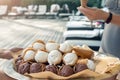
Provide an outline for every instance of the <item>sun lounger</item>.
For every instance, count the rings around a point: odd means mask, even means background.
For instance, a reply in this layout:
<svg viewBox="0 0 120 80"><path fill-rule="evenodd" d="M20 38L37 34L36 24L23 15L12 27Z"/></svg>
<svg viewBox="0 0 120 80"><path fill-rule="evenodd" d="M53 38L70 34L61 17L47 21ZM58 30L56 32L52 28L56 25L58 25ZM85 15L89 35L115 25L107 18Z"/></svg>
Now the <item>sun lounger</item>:
<svg viewBox="0 0 120 80"><path fill-rule="evenodd" d="M32 18L36 15L37 7L39 6L35 5L29 5L27 10L28 11L23 14L27 17L26 18L32 17Z"/></svg>
<svg viewBox="0 0 120 80"><path fill-rule="evenodd" d="M71 13L60 13L59 15L59 19L60 18L68 17L72 15Z"/></svg>
<svg viewBox="0 0 120 80"><path fill-rule="evenodd" d="M0 17L2 17L6 15L7 14L7 10L8 6L6 5L0 5Z"/></svg>
<svg viewBox="0 0 120 80"><path fill-rule="evenodd" d="M93 40L100 40L101 39L100 34L100 30L99 29L96 29L92 30L73 30L65 31L63 35L63 37L66 39L64 40L72 39L70 40L80 39Z"/></svg>
<svg viewBox="0 0 120 80"><path fill-rule="evenodd" d="M45 17L45 13L47 12L47 5L39 5L39 8L37 13L36 11L36 16L40 16Z"/></svg>
<svg viewBox="0 0 120 80"><path fill-rule="evenodd" d="M99 49L102 37L102 36L104 29L100 28L96 28L95 25L95 23L93 23L92 27L90 22L82 21L70 21L68 22L67 22L66 26L66 30L63 35L63 37L65 41L69 41L70 43L75 44L81 45L85 44L92 48L94 50L98 50Z"/></svg>
<svg viewBox="0 0 120 80"><path fill-rule="evenodd" d="M79 46L86 45L90 47L90 48L96 51L98 51L101 44L101 41L99 40L67 40L65 41L73 45L81 45Z"/></svg>
<svg viewBox="0 0 120 80"><path fill-rule="evenodd" d="M90 21L86 16L82 16L71 14L73 15L69 16L69 20L72 21Z"/></svg>
<svg viewBox="0 0 120 80"><path fill-rule="evenodd" d="M99 28L98 30L96 29L92 30L71 30L64 32L63 36L66 42L67 41L71 43L71 44L80 45L84 45L85 44L92 48L92 49L97 51L99 48L101 43L102 33L101 35L102 32Z"/></svg>
<svg viewBox="0 0 120 80"><path fill-rule="evenodd" d="M60 5L56 4L52 4L50 8L50 12L46 12L46 14L45 14L47 18L56 18L59 10L60 10Z"/></svg>
<svg viewBox="0 0 120 80"><path fill-rule="evenodd" d="M23 8L21 7L15 6L14 5L9 13L8 12L8 17L13 17L17 18L18 16L22 16L23 14Z"/></svg>
<svg viewBox="0 0 120 80"><path fill-rule="evenodd" d="M67 22L66 26L67 30L93 30L95 27L95 25L94 22L92 27L90 22L82 21L70 21L68 22Z"/></svg>

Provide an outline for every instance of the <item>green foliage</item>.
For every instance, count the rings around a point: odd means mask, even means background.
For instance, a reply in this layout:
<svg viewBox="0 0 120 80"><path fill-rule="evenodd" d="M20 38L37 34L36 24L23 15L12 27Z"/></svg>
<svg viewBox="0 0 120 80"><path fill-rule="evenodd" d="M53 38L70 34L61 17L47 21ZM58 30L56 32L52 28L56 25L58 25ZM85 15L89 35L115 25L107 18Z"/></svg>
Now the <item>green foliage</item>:
<svg viewBox="0 0 120 80"><path fill-rule="evenodd" d="M31 4L35 4L39 5L44 4L48 6L50 9L50 5L54 3L56 3L60 5L61 6L66 3L67 3L71 11L74 10L78 10L76 8L80 6L80 0L22 0L21 4L22 6L26 6ZM89 0L88 2L88 6L91 7L100 7L101 1L103 0Z"/></svg>
<svg viewBox="0 0 120 80"><path fill-rule="evenodd" d="M40 5L44 4L47 5L49 9L51 4L56 3L59 4L61 7L63 4L67 3L70 9L72 11L72 10L78 10L76 8L80 6L80 0L21 0L21 3L20 4L21 6L27 6L31 4ZM89 7L101 7L101 2L102 0L88 0L89 2L88 2L88 5ZM13 6L13 3L12 3L13 1L12 0L0 0L0 4L6 4L9 5L10 7ZM17 4L14 4L14 5L17 5ZM19 1L19 0L18 0ZM19 4L19 3L18 3Z"/></svg>

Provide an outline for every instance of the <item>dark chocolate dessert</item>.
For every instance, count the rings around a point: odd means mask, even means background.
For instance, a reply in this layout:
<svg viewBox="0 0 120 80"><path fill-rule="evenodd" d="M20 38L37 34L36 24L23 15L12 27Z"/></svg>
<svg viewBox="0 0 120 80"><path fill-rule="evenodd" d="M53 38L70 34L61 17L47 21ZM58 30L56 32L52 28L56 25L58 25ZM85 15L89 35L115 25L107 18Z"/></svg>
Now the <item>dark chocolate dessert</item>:
<svg viewBox="0 0 120 80"><path fill-rule="evenodd" d="M23 60L18 60L17 62L16 60L15 66L16 66L15 68L18 72L19 65L23 63Z"/></svg>
<svg viewBox="0 0 120 80"><path fill-rule="evenodd" d="M20 64L18 68L18 71L20 74L29 73L30 67L30 63L29 62L25 62L25 63Z"/></svg>
<svg viewBox="0 0 120 80"><path fill-rule="evenodd" d="M17 56L19 57L15 60L15 66L16 66L15 68L18 72L18 68L21 63L23 63L23 58L21 56Z"/></svg>
<svg viewBox="0 0 120 80"><path fill-rule="evenodd" d="M79 63L75 65L74 68L74 72L76 73L82 71L86 69L88 69L88 68L86 64L81 64Z"/></svg>
<svg viewBox="0 0 120 80"><path fill-rule="evenodd" d="M15 61L15 63L20 60L23 60L22 56L20 54Z"/></svg>
<svg viewBox="0 0 120 80"><path fill-rule="evenodd" d="M61 69L60 68L59 75L62 76L66 77L71 75L74 74L73 68L72 67L68 65L64 65Z"/></svg>
<svg viewBox="0 0 120 80"><path fill-rule="evenodd" d="M40 63L32 63L32 65L30 67L30 73L36 73L41 72L45 70L45 65Z"/></svg>
<svg viewBox="0 0 120 80"><path fill-rule="evenodd" d="M51 65L47 65L45 69L45 71L50 71L56 74L58 73L58 69L57 66Z"/></svg>

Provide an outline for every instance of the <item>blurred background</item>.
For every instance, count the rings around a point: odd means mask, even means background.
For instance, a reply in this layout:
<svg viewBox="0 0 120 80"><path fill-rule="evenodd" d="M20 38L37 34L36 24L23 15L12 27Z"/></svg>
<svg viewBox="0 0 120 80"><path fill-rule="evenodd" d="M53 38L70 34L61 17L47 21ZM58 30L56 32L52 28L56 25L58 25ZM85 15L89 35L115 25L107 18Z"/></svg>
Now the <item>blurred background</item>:
<svg viewBox="0 0 120 80"><path fill-rule="evenodd" d="M55 3L60 5L61 6L66 3L67 3L71 11L73 10L77 10L76 7L80 6L80 0L0 0L0 5L8 5L9 6L9 10L10 10L12 6L20 6L27 7L29 5L47 5L48 7L48 12L52 3L53 5ZM102 0L89 0L88 5L90 7L97 7L101 8L102 7L101 3L102 3ZM104 3L105 0L103 0Z"/></svg>
<svg viewBox="0 0 120 80"><path fill-rule="evenodd" d="M60 43L62 43L66 41L69 42L74 45L81 45L85 44L95 50L98 50L101 43L102 36L104 29L104 21L100 20L91 22L91 21L78 10L77 9L80 5L80 0L0 0L0 44L0 48L22 47L24 48L30 45L35 41L39 39L40 39L46 42L51 40ZM91 7L103 9L105 11L107 11L108 10L105 5L105 1L107 0L88 0L88 6Z"/></svg>

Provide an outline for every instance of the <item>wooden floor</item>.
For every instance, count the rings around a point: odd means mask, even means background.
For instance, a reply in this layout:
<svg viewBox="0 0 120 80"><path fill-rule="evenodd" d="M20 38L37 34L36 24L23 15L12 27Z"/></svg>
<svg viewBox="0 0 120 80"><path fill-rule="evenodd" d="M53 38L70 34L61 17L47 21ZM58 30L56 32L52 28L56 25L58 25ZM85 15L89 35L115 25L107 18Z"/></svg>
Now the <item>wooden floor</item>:
<svg viewBox="0 0 120 80"><path fill-rule="evenodd" d="M63 32L65 31L65 27L66 21L61 20L39 19L19 19L15 20L5 19L1 19L0 22L0 48L7 48L18 47L22 47L24 48L32 44L35 40L40 39L46 42L52 40L53 40L59 43L62 43L64 40L62 36L63 36Z"/></svg>

